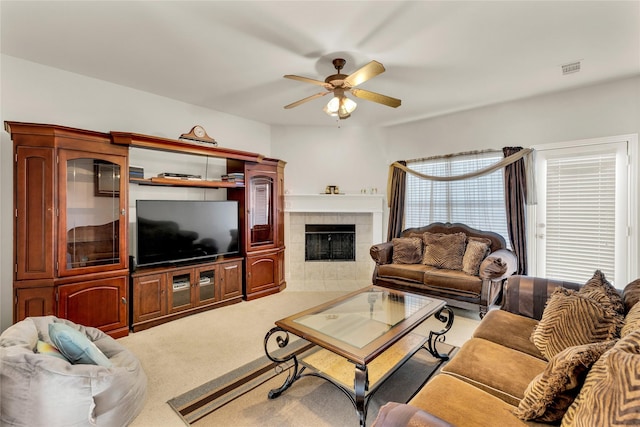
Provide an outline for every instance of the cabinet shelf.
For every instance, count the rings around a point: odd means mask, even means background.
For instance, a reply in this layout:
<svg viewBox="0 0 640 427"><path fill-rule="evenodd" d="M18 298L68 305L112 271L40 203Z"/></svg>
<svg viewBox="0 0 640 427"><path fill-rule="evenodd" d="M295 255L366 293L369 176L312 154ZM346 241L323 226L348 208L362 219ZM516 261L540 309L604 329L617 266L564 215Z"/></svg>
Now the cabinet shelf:
<svg viewBox="0 0 640 427"><path fill-rule="evenodd" d="M145 179L139 178L130 178L129 182L141 185L162 186L185 187L216 188L244 188L244 183L224 181L196 180L176 179L157 177Z"/></svg>

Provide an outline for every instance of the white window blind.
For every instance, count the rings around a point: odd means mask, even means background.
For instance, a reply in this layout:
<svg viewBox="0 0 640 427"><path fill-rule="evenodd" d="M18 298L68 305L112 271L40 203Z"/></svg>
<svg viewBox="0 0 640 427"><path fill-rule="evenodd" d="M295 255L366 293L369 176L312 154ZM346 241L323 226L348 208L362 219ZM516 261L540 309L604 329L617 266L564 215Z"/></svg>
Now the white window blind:
<svg viewBox="0 0 640 427"><path fill-rule="evenodd" d="M546 221L545 225L546 255L546 276L571 280L583 283L592 276L595 269L601 269L606 277L613 281L615 268L616 186L616 153L612 151L606 153L578 154L565 158L551 158L547 160L546 187Z"/></svg>
<svg viewBox="0 0 640 427"><path fill-rule="evenodd" d="M503 169L490 174L470 179L443 182L423 179L407 173L407 182L405 212L405 228L425 226L433 222L460 222L477 229L499 233L509 242L504 198ZM420 173L436 176L456 176L471 172L496 163L504 157L499 152L458 155L449 157L406 162L408 167Z"/></svg>

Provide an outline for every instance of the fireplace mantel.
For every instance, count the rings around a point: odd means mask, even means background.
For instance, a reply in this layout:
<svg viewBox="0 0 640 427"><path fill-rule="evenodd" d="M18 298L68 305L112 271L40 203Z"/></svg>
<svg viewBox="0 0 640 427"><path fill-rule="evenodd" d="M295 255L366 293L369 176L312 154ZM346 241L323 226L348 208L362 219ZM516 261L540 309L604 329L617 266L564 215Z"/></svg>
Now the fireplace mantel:
<svg viewBox="0 0 640 427"><path fill-rule="evenodd" d="M383 196L376 194L340 194L336 195L314 194L308 195L285 195L285 212L312 212L335 213L377 213L382 214L383 210Z"/></svg>

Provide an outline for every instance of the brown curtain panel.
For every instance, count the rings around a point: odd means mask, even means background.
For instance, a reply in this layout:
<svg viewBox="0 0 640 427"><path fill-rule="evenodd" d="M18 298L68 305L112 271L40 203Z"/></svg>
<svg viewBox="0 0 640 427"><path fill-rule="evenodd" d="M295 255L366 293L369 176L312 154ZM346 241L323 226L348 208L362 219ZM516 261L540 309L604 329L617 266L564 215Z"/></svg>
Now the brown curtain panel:
<svg viewBox="0 0 640 427"><path fill-rule="evenodd" d="M511 245L518 259L518 267L517 274L527 275L527 252L526 231L525 208L527 194L526 193L527 184L526 182L525 163L523 159L520 159L509 165L505 166L504 173L504 189L508 231ZM503 147L503 155L507 157L522 150L522 147Z"/></svg>
<svg viewBox="0 0 640 427"><path fill-rule="evenodd" d="M391 241L394 237L399 237L403 229L406 192L406 172L403 170L398 168L394 168L391 178L389 197L389 219L388 226L387 241ZM406 166L406 161L398 161L404 166Z"/></svg>

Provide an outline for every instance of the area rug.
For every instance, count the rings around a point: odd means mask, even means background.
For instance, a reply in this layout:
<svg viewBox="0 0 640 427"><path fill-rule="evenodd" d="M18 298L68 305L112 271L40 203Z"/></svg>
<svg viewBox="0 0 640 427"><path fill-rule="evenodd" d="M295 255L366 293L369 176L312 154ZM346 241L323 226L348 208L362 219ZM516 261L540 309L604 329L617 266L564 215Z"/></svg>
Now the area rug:
<svg viewBox="0 0 640 427"><path fill-rule="evenodd" d="M268 399L269 390L280 387L289 373L288 366L278 366L265 356L172 399L167 402L183 420L185 424L200 427L225 425L232 426L336 426L353 426L359 423L355 409L349 399L336 387L323 379L313 376L304 377L298 380L278 398ZM372 423L380 407L390 401L407 402L429 378L439 371L447 363L433 357L425 350L420 350L386 380L373 394L368 405L367 425ZM286 348L286 355L294 352L299 355L314 351L315 345L299 338ZM451 356L457 351L457 347L439 342L438 350Z"/></svg>

